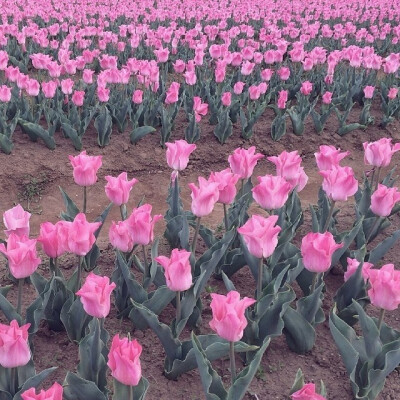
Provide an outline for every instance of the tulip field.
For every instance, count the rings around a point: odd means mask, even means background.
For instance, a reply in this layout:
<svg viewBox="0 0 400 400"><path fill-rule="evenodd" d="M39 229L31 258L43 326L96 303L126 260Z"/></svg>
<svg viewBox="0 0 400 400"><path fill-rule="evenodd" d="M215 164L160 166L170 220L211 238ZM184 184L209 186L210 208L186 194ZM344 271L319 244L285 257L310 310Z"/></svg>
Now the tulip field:
<svg viewBox="0 0 400 400"><path fill-rule="evenodd" d="M398 168L400 155L400 7L395 0L230 1L158 0L153 1L113 0L35 2L31 0L1 1L0 21L0 365L0 400L132 400L153 399L262 400L277 399L308 400L399 400L400 385L400 228L400 198Z"/></svg>

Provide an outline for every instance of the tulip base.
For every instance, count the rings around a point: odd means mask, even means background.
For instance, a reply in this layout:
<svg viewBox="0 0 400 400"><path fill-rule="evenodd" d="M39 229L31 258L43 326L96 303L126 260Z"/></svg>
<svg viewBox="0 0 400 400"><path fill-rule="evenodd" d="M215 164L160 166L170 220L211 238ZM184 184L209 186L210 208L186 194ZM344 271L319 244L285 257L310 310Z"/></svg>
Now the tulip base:
<svg viewBox="0 0 400 400"><path fill-rule="evenodd" d="M230 364L231 380L231 384L233 385L236 379L236 368L235 357L235 353L234 342L230 342Z"/></svg>

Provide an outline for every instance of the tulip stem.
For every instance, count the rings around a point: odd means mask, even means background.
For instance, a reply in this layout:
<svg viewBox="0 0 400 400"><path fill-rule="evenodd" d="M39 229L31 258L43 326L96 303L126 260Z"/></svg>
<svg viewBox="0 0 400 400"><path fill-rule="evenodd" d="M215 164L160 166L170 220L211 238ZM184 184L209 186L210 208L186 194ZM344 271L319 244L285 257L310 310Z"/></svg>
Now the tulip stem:
<svg viewBox="0 0 400 400"><path fill-rule="evenodd" d="M377 172L375 185L375 189L373 190L377 190L379 183L380 179L381 167L378 167Z"/></svg>
<svg viewBox="0 0 400 400"><path fill-rule="evenodd" d="M133 395L133 387L131 384L129 387L129 400L134 400Z"/></svg>
<svg viewBox="0 0 400 400"><path fill-rule="evenodd" d="M181 293L182 292L178 291L176 293L176 325L177 325L181 318Z"/></svg>
<svg viewBox="0 0 400 400"><path fill-rule="evenodd" d="M78 291L80 289L81 285L82 266L82 256L78 256L78 261L77 278L77 287L76 291Z"/></svg>
<svg viewBox="0 0 400 400"><path fill-rule="evenodd" d="M146 278L150 276L149 265L147 261L146 250L146 246L144 245L142 245L143 260L144 264L144 278Z"/></svg>
<svg viewBox="0 0 400 400"><path fill-rule="evenodd" d="M20 316L21 314L22 296L23 287L24 279L25 278L20 278L22 279L18 279L18 289L17 306L17 312Z"/></svg>
<svg viewBox="0 0 400 400"><path fill-rule="evenodd" d="M262 288L263 279L263 269L264 265L263 261L263 257L262 256L259 260L258 270L257 285L257 301L261 300L262 295L263 286Z"/></svg>
<svg viewBox="0 0 400 400"><path fill-rule="evenodd" d="M310 293L311 295L315 290L315 288L318 280L319 274L320 273L315 273L313 277Z"/></svg>
<svg viewBox="0 0 400 400"><path fill-rule="evenodd" d="M127 209L126 204L122 204L120 207L120 212L122 221L126 220L127 216Z"/></svg>
<svg viewBox="0 0 400 400"><path fill-rule="evenodd" d="M224 219L225 229L226 233L229 229L228 217L227 212L227 208L225 203L223 203Z"/></svg>
<svg viewBox="0 0 400 400"><path fill-rule="evenodd" d="M379 334L380 332L380 331L384 317L385 313L385 309L381 308L380 311L378 322L377 329L378 327Z"/></svg>
<svg viewBox="0 0 400 400"><path fill-rule="evenodd" d="M13 397L18 391L18 371L17 367L14 367L10 369L10 381L12 393L11 394Z"/></svg>
<svg viewBox="0 0 400 400"><path fill-rule="evenodd" d="M85 186L83 186L83 213L86 214L87 206L87 187Z"/></svg>
<svg viewBox="0 0 400 400"><path fill-rule="evenodd" d="M378 216L376 216L372 226L367 237L366 242L367 243L368 243L372 236L380 220L380 217Z"/></svg>
<svg viewBox="0 0 400 400"><path fill-rule="evenodd" d="M236 379L236 371L235 358L235 354L234 343L232 340L230 343L230 363L231 381L232 385L233 385Z"/></svg>
<svg viewBox="0 0 400 400"><path fill-rule="evenodd" d="M198 217L194 235L192 245L191 252L192 252L194 256L195 254L197 239L199 233L200 227L200 223L201 217Z"/></svg>
<svg viewBox="0 0 400 400"><path fill-rule="evenodd" d="M327 231L329 227L331 218L332 218L333 212L334 212L335 202L336 201L332 200L328 216L325 222L324 228L323 229L323 233Z"/></svg>

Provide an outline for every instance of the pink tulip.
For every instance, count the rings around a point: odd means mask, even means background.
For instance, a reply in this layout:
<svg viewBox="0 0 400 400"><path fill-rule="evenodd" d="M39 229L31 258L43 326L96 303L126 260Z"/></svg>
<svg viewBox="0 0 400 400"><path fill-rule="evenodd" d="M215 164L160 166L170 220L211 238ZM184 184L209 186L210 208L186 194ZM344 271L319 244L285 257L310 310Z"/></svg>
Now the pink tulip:
<svg viewBox="0 0 400 400"><path fill-rule="evenodd" d="M11 233L8 238L7 243L7 249L4 244L0 243L0 251L8 258L10 273L17 279L26 278L35 272L41 261L36 252L36 240L32 239L33 240L28 239L25 235L20 236L13 233Z"/></svg>
<svg viewBox="0 0 400 400"><path fill-rule="evenodd" d="M78 156L69 155L69 159L73 167L73 175L75 183L80 186L90 186L95 184L97 180L97 170L101 167L102 163L102 156L87 156L86 151L82 151Z"/></svg>
<svg viewBox="0 0 400 400"><path fill-rule="evenodd" d="M72 95L72 102L78 107L83 106L84 99L85 93L84 91L77 91L75 90Z"/></svg>
<svg viewBox="0 0 400 400"><path fill-rule="evenodd" d="M199 186L198 188L193 182L188 185L192 192L191 195L192 200L191 207L192 213L198 217L202 217L207 215L211 213L213 209L215 204L218 200L219 196L219 183L213 182L208 181L202 177L198 178Z"/></svg>
<svg viewBox="0 0 400 400"><path fill-rule="evenodd" d="M281 90L279 93L279 98L278 96L277 104L278 108L283 109L285 109L287 100L288 100L288 91L286 90Z"/></svg>
<svg viewBox="0 0 400 400"><path fill-rule="evenodd" d="M294 400L326 400L326 398L319 394L315 392L315 384L313 383L307 383L299 390L295 392L291 395L291 399Z"/></svg>
<svg viewBox="0 0 400 400"><path fill-rule="evenodd" d="M6 228L5 233L7 237L12 233L22 236L22 235L29 236L30 227L29 226L29 222L31 215L30 213L24 210L22 206L20 204L8 210L3 213L3 221Z"/></svg>
<svg viewBox="0 0 400 400"><path fill-rule="evenodd" d="M13 368L26 365L29 361L31 357L31 354L28 342L28 330L31 324L29 323L19 327L17 320L12 320L9 326L8 325L0 324L0 365L6 368Z"/></svg>
<svg viewBox="0 0 400 400"><path fill-rule="evenodd" d="M155 224L158 220L162 219L162 215L155 215L152 219L151 215L152 207L150 204L146 204L134 209L131 214L127 220L127 225L134 244L146 245L152 242L154 238L154 228Z"/></svg>
<svg viewBox="0 0 400 400"><path fill-rule="evenodd" d="M396 98L398 93L398 89L393 87L394 88L390 88L390 90L388 92L388 97L391 101L392 100Z"/></svg>
<svg viewBox="0 0 400 400"><path fill-rule="evenodd" d="M62 400L63 396L63 386L56 382L47 390L46 391L42 389L37 395L36 391L33 387L23 392L21 395L22 400Z"/></svg>
<svg viewBox="0 0 400 400"><path fill-rule="evenodd" d="M228 107L231 105L231 100L232 96L231 92L224 92L221 97L221 102L223 106Z"/></svg>
<svg viewBox="0 0 400 400"><path fill-rule="evenodd" d="M282 177L278 176L267 175L257 177L259 184L253 187L252 191L254 200L265 210L272 210L281 208L285 204L292 189L292 185L288 182Z"/></svg>
<svg viewBox="0 0 400 400"><path fill-rule="evenodd" d="M116 380L125 385L132 386L138 385L142 374L140 360L139 358L142 352L142 346L135 340L128 340L128 338L124 338L120 339L118 334L114 336L108 356L107 366L111 369L111 374Z"/></svg>
<svg viewBox="0 0 400 400"><path fill-rule="evenodd" d="M141 104L143 101L143 91L138 89L133 92L132 99L133 103L137 104Z"/></svg>
<svg viewBox="0 0 400 400"><path fill-rule="evenodd" d="M171 253L171 257L159 256L154 259L164 268L164 271L166 280L166 284L171 291L184 291L188 289L192 286L192 280L191 265L189 260L192 253L184 250L173 249Z"/></svg>
<svg viewBox="0 0 400 400"><path fill-rule="evenodd" d="M68 244L67 240L70 223L63 221L59 221L54 225L50 222L45 222L40 225L40 235L36 240L42 244L43 250L47 256L52 258L56 258L68 251Z"/></svg>
<svg viewBox="0 0 400 400"><path fill-rule="evenodd" d="M251 85L248 90L249 94L249 98L252 100L258 100L260 98L261 94L259 87L256 85Z"/></svg>
<svg viewBox="0 0 400 400"><path fill-rule="evenodd" d="M382 138L377 141L368 143L369 142L363 142L364 152L364 163L370 165L378 167L386 167L390 164L392 156L394 153L400 150L400 142L392 146L390 138Z"/></svg>
<svg viewBox="0 0 400 400"><path fill-rule="evenodd" d="M325 194L334 201L347 201L348 197L353 195L357 192L358 188L358 181L354 178L354 173L351 167L346 167L334 166L329 170L321 171L319 172L323 177L322 189L327 193Z"/></svg>
<svg viewBox="0 0 400 400"><path fill-rule="evenodd" d="M34 79L28 79L25 88L26 91L29 96L38 96L40 89L40 85L38 81Z"/></svg>
<svg viewBox="0 0 400 400"><path fill-rule="evenodd" d="M167 148L166 155L167 163L169 167L177 171L181 171L185 169L188 163L190 154L196 149L196 144L189 144L184 140L178 140L173 143L168 143L170 142L165 143Z"/></svg>
<svg viewBox="0 0 400 400"><path fill-rule="evenodd" d="M109 240L113 247L123 252L128 252L132 250L134 245L133 240L130 234L130 230L126 221L117 221L119 222L112 221L109 231Z"/></svg>
<svg viewBox="0 0 400 400"><path fill-rule="evenodd" d="M332 256L335 251L343 246L343 244L336 244L333 236L330 232L320 233L315 233L311 232L303 237L301 245L301 255L302 253L304 267L311 272L317 273L326 272L330 268L332 260Z"/></svg>
<svg viewBox="0 0 400 400"><path fill-rule="evenodd" d="M104 86L98 86L97 91L97 95L100 102L108 102L110 94L110 89L109 89Z"/></svg>
<svg viewBox="0 0 400 400"><path fill-rule="evenodd" d="M372 99L373 97L374 92L375 88L374 86L366 86L363 90L365 98L368 99Z"/></svg>
<svg viewBox="0 0 400 400"><path fill-rule="evenodd" d="M273 74L273 70L272 70L268 68L267 69L263 69L260 73L261 79L264 81L270 81L270 78L271 80Z"/></svg>
<svg viewBox="0 0 400 400"><path fill-rule="evenodd" d="M394 269L394 264L387 264L378 269L371 269L369 272L369 280L371 287L368 291L368 296L370 297L371 303L375 306L385 310L396 310L400 302L400 271Z"/></svg>
<svg viewBox="0 0 400 400"><path fill-rule="evenodd" d="M88 315L99 318L103 318L107 317L110 311L110 297L111 293L116 286L116 285L113 281L110 285L110 279L106 276L102 277L91 272L90 272L80 290L75 294L80 297L84 310Z"/></svg>
<svg viewBox="0 0 400 400"><path fill-rule="evenodd" d="M290 76L290 69L287 67L281 67L281 68L277 70L277 74L279 75L280 79L286 81Z"/></svg>
<svg viewBox="0 0 400 400"><path fill-rule="evenodd" d="M212 300L210 305L213 317L209 324L211 328L221 337L231 342L239 341L243 336L243 332L247 324L247 320L245 316L245 310L257 301L253 299L245 297L240 301L240 294L236 291L230 291L226 296L213 293L211 294Z"/></svg>
<svg viewBox="0 0 400 400"><path fill-rule="evenodd" d="M45 97L48 98L52 98L55 96L57 88L57 83L53 81L48 81L50 82L43 82L41 83L42 91Z"/></svg>
<svg viewBox="0 0 400 400"><path fill-rule="evenodd" d="M300 166L302 160L297 151L290 152L284 151L278 156L271 156L266 158L276 165L276 174L284 178L299 192L303 190L308 181L308 177L305 173L303 167Z"/></svg>
<svg viewBox="0 0 400 400"><path fill-rule="evenodd" d="M201 98L197 96L193 97L193 109L195 116L196 122L198 122L201 120L201 116L205 116L207 114L208 110L208 104L206 103L202 103Z"/></svg>
<svg viewBox="0 0 400 400"><path fill-rule="evenodd" d="M238 148L234 150L233 154L228 157L228 161L233 172L243 179L247 179L250 178L257 163L259 159L265 157L260 153L255 154L256 147L254 145L248 149Z"/></svg>
<svg viewBox="0 0 400 400"><path fill-rule="evenodd" d="M118 206L128 203L130 191L135 184L138 183L138 180L134 178L128 182L127 176L127 172L123 172L117 176L119 177L105 176L107 183L105 187L105 192L109 200L113 203Z"/></svg>
<svg viewBox="0 0 400 400"><path fill-rule="evenodd" d="M340 148L336 149L333 145L321 145L318 153L314 153L319 170L330 170L334 166L339 166L340 161L351 153L349 151L341 152Z"/></svg>
<svg viewBox="0 0 400 400"><path fill-rule="evenodd" d="M234 84L233 90L236 95L240 95L243 91L243 89L245 85L245 83L240 81L239 81Z"/></svg>
<svg viewBox="0 0 400 400"><path fill-rule="evenodd" d="M322 99L323 104L331 104L332 98L333 93L328 91L323 94Z"/></svg>
<svg viewBox="0 0 400 400"><path fill-rule="evenodd" d="M0 101L3 102L9 102L11 99L12 93L11 88L5 85L1 85L3 86L0 86Z"/></svg>
<svg viewBox="0 0 400 400"><path fill-rule="evenodd" d="M382 217L386 217L390 215L395 204L400 201L400 193L397 187L390 188L382 184L378 184L378 187L372 195L371 198L371 211L376 215Z"/></svg>
<svg viewBox="0 0 400 400"><path fill-rule="evenodd" d="M300 91L303 95L307 96L312 92L313 86L311 82L309 81L305 81L304 83L303 81L301 88L300 87Z"/></svg>
<svg viewBox="0 0 400 400"><path fill-rule="evenodd" d="M347 260L347 268L345 273L344 274L344 280L347 281L356 271L360 263L357 259L352 259L348 257ZM363 278L366 283L369 278L369 271L373 268L373 264L368 262L364 262L362 266L362 270L361 273Z"/></svg>
<svg viewBox="0 0 400 400"><path fill-rule="evenodd" d="M219 184L218 188L219 192L219 196L217 202L225 204L231 204L236 196L236 184L239 178L238 174L233 174L230 168L225 169L219 172L212 172L209 179L209 182L216 182Z"/></svg>
<svg viewBox="0 0 400 400"><path fill-rule="evenodd" d="M177 102L178 100L180 84L176 82L172 82L169 88L166 93L165 105L166 104L172 104Z"/></svg>
<svg viewBox="0 0 400 400"><path fill-rule="evenodd" d="M75 82L71 79L69 78L61 81L61 89L63 93L63 94L67 95L72 94L74 83Z"/></svg>
<svg viewBox="0 0 400 400"><path fill-rule="evenodd" d="M173 65L174 71L178 74L182 74L185 70L186 65L184 61L179 59L178 58Z"/></svg>
<svg viewBox="0 0 400 400"><path fill-rule="evenodd" d="M89 223L86 219L85 213L80 213L76 215L73 221L70 225L68 231L68 247L69 251L79 256L85 256L91 249L96 240L94 234L96 230L101 226L101 222Z"/></svg>
<svg viewBox="0 0 400 400"><path fill-rule="evenodd" d="M272 255L278 243L278 237L281 227L277 225L278 217L277 215L273 215L267 218L257 215L252 215L243 226L236 230L242 235L244 241L250 253L257 258L266 258Z"/></svg>
<svg viewBox="0 0 400 400"><path fill-rule="evenodd" d="M168 48L161 48L157 50L154 50L154 52L157 58L157 62L160 63L164 63L168 61L169 53L169 52Z"/></svg>
<svg viewBox="0 0 400 400"><path fill-rule="evenodd" d="M92 84L93 82L93 77L94 71L89 69L84 69L82 74L82 78L85 83L88 84Z"/></svg>

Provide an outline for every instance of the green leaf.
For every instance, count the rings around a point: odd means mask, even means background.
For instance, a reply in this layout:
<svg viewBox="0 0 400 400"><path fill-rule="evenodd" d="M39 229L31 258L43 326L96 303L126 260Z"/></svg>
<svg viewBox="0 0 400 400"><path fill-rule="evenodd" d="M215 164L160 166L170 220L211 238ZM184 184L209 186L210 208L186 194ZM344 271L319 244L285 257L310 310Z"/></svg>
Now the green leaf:
<svg viewBox="0 0 400 400"><path fill-rule="evenodd" d="M151 126L143 126L136 128L131 132L130 136L130 140L132 144L135 144L141 139L148 134L156 131L156 129Z"/></svg>
<svg viewBox="0 0 400 400"><path fill-rule="evenodd" d="M41 138L49 149L54 150L56 146L53 136L50 135L49 132L44 129L39 125L31 122L26 121L22 119L18 119L18 123L23 131L33 137L40 138Z"/></svg>
<svg viewBox="0 0 400 400"><path fill-rule="evenodd" d="M138 384L138 385L130 387L121 383L115 379L113 379L114 385L114 394L112 398L114 400L127 400L131 398L131 394L133 400L144 400L149 387L149 383L147 379L142 376ZM132 387L132 391L130 391L131 389Z"/></svg>
<svg viewBox="0 0 400 400"><path fill-rule="evenodd" d="M63 398L66 400L107 400L106 396L100 391L94 383L81 378L77 375L68 371L63 385L64 387Z"/></svg>
<svg viewBox="0 0 400 400"><path fill-rule="evenodd" d="M65 136L71 139L72 142L75 149L79 151L82 150L82 138L78 133L70 124L66 123L62 123L61 126L62 131L63 131Z"/></svg>
<svg viewBox="0 0 400 400"><path fill-rule="evenodd" d="M61 192L64 204L66 208L66 212L62 212L60 216L64 220L69 221L73 221L73 220L79 212L79 209L73 201L59 185L59 188Z"/></svg>
<svg viewBox="0 0 400 400"><path fill-rule="evenodd" d="M33 376L24 382L21 389L20 390L13 398L13 400L21 400L21 394L23 393L27 390L31 388L38 388L41 384L44 381L58 368L56 367L52 367L42 371L38 374Z"/></svg>
<svg viewBox="0 0 400 400"><path fill-rule="evenodd" d="M220 377L217 373L212 367L210 362L207 357L201 345L193 331L192 332L191 336L196 359L203 387L203 390L207 400L223 400L227 399L227 392L224 387L222 381Z"/></svg>
<svg viewBox="0 0 400 400"><path fill-rule="evenodd" d="M94 122L94 126L98 134L98 144L101 148L109 144L112 131L112 119L109 111L107 107L103 106L100 111L98 116L96 117Z"/></svg>
<svg viewBox="0 0 400 400"><path fill-rule="evenodd" d="M1 133L0 134L0 149L6 154L10 154L14 146L10 138L5 135Z"/></svg>
<svg viewBox="0 0 400 400"><path fill-rule="evenodd" d="M379 260L381 260L384 256L394 245L400 237L400 230L397 230L390 236L378 244L370 253L367 261L373 264L377 264Z"/></svg>
<svg viewBox="0 0 400 400"><path fill-rule="evenodd" d="M289 394L290 395L299 390L303 387L305 383L304 379L304 375L300 367L297 371L294 383L293 384Z"/></svg>
<svg viewBox="0 0 400 400"><path fill-rule="evenodd" d="M4 314L6 318L9 322L13 320L17 320L18 324L21 325L22 321L21 317L17 312L15 307L4 297L2 293L0 293L0 308L1 310Z"/></svg>

